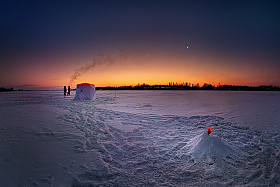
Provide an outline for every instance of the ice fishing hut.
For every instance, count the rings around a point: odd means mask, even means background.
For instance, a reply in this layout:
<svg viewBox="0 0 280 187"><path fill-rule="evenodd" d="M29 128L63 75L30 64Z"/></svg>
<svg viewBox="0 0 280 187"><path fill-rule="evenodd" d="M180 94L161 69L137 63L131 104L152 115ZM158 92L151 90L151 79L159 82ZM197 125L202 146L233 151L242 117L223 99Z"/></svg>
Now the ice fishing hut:
<svg viewBox="0 0 280 187"><path fill-rule="evenodd" d="M92 100L96 98L96 94L95 87L93 84L85 83L81 83L83 84L78 84L77 83L76 94L74 98L74 100Z"/></svg>

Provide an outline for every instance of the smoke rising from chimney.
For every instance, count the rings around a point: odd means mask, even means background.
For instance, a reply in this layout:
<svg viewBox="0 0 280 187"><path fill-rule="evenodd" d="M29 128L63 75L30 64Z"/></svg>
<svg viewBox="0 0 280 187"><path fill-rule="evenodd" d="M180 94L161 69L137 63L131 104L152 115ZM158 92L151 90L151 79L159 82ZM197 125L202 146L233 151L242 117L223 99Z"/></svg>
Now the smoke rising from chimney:
<svg viewBox="0 0 280 187"><path fill-rule="evenodd" d="M108 55L105 55L101 53L97 55L98 56L91 61L93 62L84 66L82 66L74 71L74 73L70 78L69 84L72 85L75 80L76 80L82 75L86 73L90 70L100 65L109 64L113 63L113 58Z"/></svg>
<svg viewBox="0 0 280 187"><path fill-rule="evenodd" d="M80 67L74 71L73 75L70 78L69 84L71 85L81 76L91 70L99 66L110 66L116 64L124 66L135 64L141 64L149 61L147 59L142 57L146 57L150 56L145 53L144 55L141 51L135 52L126 52L122 51L117 55L116 56L106 55L102 53L98 54L95 58L94 57L91 63Z"/></svg>

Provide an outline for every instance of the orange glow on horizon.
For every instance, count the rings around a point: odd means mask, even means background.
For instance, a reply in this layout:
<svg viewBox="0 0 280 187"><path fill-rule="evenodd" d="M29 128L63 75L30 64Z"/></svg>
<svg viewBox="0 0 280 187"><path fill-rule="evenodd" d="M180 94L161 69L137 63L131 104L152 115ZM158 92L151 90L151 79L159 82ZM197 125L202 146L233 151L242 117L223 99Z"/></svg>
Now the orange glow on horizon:
<svg viewBox="0 0 280 187"><path fill-rule="evenodd" d="M47 87L45 88L55 87L57 90L64 86L71 86L71 88L75 88L77 84L85 82L92 83L97 87L114 86L128 86L140 84L158 85L166 85L170 82L179 83L188 83L196 85L198 82L201 87L205 83L215 85L223 84L256 86L261 85L269 85L273 84L279 86L280 82L276 80L277 68L273 68L274 71L267 70L260 74L259 68L265 69L267 67L252 67L246 63L246 59L229 59L220 57L218 58L205 55L200 57L178 56L170 54L163 56L158 56L139 54L126 54L114 57L109 63L105 62L94 66L84 73L82 73L74 80L72 84L69 84L70 78L77 69L91 63L90 57L76 58L67 65L57 65L54 61L50 66L47 62L38 67L34 66L27 69L17 68L15 74L9 76L12 78L7 81L7 86L11 85L19 88L26 88L33 89ZM58 64L61 59L58 59Z"/></svg>

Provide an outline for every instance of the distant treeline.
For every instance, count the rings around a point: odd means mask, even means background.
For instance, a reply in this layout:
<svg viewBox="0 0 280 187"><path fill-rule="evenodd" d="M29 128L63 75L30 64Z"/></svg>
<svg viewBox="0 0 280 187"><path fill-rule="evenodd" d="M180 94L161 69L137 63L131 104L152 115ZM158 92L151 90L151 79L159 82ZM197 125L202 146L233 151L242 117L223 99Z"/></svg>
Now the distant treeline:
<svg viewBox="0 0 280 187"><path fill-rule="evenodd" d="M251 91L280 91L280 88L276 86L271 85L267 86L268 85L252 86L231 85L224 84L226 85L222 85L214 86L210 84L204 83L201 87L199 84L181 83L183 84L173 83L170 82L168 85L150 85L143 83L144 84L139 84L135 86L129 86L109 87L96 87L97 90L230 90Z"/></svg>
<svg viewBox="0 0 280 187"><path fill-rule="evenodd" d="M170 82L169 84L165 85L151 85L143 83L144 84L138 84L134 86L126 86L110 87L112 86L104 87L96 87L96 90L230 90L251 91L280 91L280 89L278 86L270 85L251 86L241 85L227 85L229 84L222 85L220 84L217 86L205 83L201 86L197 83L198 84L183 83L179 84ZM17 90L14 90L13 87L0 87L0 92L11 91L30 91L21 89ZM70 90L74 91L77 89L72 89Z"/></svg>
<svg viewBox="0 0 280 187"><path fill-rule="evenodd" d="M14 91L12 87L8 88L0 87L0 92L9 91Z"/></svg>

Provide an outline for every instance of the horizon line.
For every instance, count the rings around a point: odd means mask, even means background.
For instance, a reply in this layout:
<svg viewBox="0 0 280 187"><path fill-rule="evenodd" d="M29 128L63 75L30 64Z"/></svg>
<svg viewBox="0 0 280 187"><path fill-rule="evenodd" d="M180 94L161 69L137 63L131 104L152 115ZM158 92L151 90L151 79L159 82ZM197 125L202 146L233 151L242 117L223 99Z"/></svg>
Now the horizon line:
<svg viewBox="0 0 280 187"><path fill-rule="evenodd" d="M213 87L211 88L230 87L246 87L251 88L266 87L270 87L279 88L280 86L277 86L272 84L266 85L268 84L252 85L248 85L228 84L217 84L219 85L205 83L202 85L198 84L200 83L193 84L185 83L186 82L180 83L170 82L167 84L153 84L141 83L143 84L138 83L135 85L131 84L131 85L111 86L97 86L95 85L96 88L127 88L152 87L161 86L175 88L175 87L194 88L200 89L203 88L208 88ZM47 87L40 86L36 87L35 85L33 88L18 88L14 89L13 86L5 86L0 86L0 91L6 90L21 91L50 91L63 90L63 86L45 86ZM72 90L75 89L72 86ZM21 87L19 86L14 86L15 87Z"/></svg>

